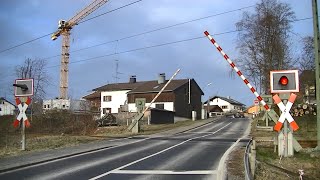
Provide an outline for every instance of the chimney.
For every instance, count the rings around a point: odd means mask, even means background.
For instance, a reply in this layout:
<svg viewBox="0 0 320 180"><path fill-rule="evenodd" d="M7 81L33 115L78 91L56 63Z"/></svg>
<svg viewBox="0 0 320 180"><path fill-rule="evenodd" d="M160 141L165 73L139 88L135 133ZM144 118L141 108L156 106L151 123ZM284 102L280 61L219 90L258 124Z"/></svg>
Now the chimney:
<svg viewBox="0 0 320 180"><path fill-rule="evenodd" d="M229 99L231 99L231 97L229 96L226 97Z"/></svg>
<svg viewBox="0 0 320 180"><path fill-rule="evenodd" d="M165 83L165 73L160 73L158 79L158 84L161 84Z"/></svg>
<svg viewBox="0 0 320 180"><path fill-rule="evenodd" d="M136 83L136 77L137 76L134 75L130 76L129 83Z"/></svg>

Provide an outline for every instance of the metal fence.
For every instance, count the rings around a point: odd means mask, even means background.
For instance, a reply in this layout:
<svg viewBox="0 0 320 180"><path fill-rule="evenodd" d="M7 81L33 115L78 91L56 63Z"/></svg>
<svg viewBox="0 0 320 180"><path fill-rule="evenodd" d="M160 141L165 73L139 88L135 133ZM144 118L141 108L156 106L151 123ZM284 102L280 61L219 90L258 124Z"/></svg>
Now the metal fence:
<svg viewBox="0 0 320 180"><path fill-rule="evenodd" d="M253 166L252 162L256 161L251 159L254 158L254 159L256 158L252 156L255 156L255 153L252 152L252 147L251 149L253 141L252 139L251 139L246 146L246 148L244 156L244 160L245 174L245 179L248 180L253 180L254 178L254 164Z"/></svg>

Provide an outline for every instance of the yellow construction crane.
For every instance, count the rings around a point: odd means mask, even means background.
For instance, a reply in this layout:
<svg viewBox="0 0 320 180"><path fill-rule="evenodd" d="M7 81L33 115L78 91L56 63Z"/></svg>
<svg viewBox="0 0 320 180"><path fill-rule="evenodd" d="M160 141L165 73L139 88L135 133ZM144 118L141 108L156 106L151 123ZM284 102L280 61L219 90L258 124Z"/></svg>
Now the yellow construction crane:
<svg viewBox="0 0 320 180"><path fill-rule="evenodd" d="M67 99L68 85L68 67L69 59L70 37L70 32L72 28L76 25L83 19L97 9L110 0L94 0L93 2L82 10L68 21L62 20L59 21L58 26L58 30L52 34L51 38L52 40L56 40L61 34L62 36L62 51L61 58L60 77L60 94L59 98L62 99Z"/></svg>

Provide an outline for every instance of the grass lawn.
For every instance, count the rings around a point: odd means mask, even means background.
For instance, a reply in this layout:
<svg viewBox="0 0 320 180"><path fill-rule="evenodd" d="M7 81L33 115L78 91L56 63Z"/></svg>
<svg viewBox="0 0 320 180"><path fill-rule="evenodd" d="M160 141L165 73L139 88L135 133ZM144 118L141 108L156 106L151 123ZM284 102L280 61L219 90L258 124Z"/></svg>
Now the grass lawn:
<svg viewBox="0 0 320 180"><path fill-rule="evenodd" d="M277 153L274 153L272 145L268 145L261 143L257 142L257 166L255 179L261 180L270 179L299 179L299 169L304 170L304 174L303 179L320 179L320 159L319 152L313 152L309 147L309 151L304 150L301 152L295 152L294 157L280 158ZM298 140L302 140L315 141L317 137L316 125L316 116L308 115L309 116L297 117L293 117L299 126L299 129L295 132L293 132L294 137ZM251 135L256 139L263 137L276 137L278 134L278 132L272 131L258 131L256 128L257 121L255 119L252 124L252 128ZM270 125L274 125L273 121Z"/></svg>

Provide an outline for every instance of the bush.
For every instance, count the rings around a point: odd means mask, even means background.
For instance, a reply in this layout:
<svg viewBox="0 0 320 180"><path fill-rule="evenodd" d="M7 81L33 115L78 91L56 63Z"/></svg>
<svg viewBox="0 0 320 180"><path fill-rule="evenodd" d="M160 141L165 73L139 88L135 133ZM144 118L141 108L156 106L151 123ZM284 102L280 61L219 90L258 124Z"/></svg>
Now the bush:
<svg viewBox="0 0 320 180"><path fill-rule="evenodd" d="M88 135L93 133L97 129L97 125L93 118L93 114L89 113L75 114L70 111L64 110L50 110L43 114L38 115L34 115L31 123L31 127L26 130L31 133L54 134L61 135L61 134L84 135Z"/></svg>

